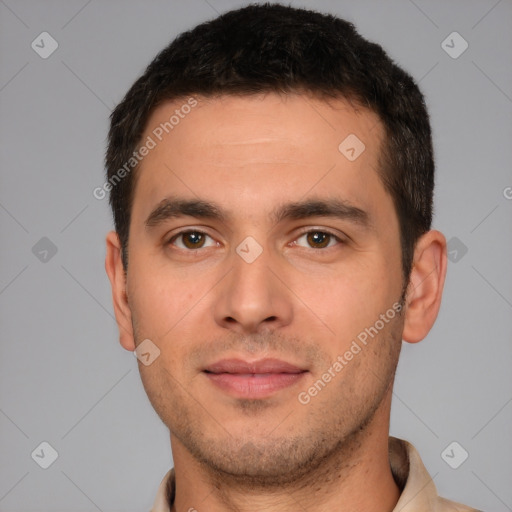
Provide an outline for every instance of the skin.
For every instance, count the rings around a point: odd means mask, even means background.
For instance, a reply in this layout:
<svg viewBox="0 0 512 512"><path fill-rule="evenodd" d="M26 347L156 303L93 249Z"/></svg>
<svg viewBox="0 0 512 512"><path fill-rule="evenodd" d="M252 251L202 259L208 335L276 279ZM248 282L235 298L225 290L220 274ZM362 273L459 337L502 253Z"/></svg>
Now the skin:
<svg viewBox="0 0 512 512"><path fill-rule="evenodd" d="M252 511L392 510L399 496L388 462L388 437L392 384L402 341L417 342L424 338L433 325L439 309L446 268L446 242L441 232L429 231L417 243L404 307L306 406L298 401L298 394L309 389L351 345L354 338L400 300L404 288L397 216L391 199L376 172L384 131L377 115L342 100L326 102L307 95L264 95L237 97L198 98L199 104L141 162L135 191L128 248L129 264L125 275L117 233L107 234L106 268L112 287L114 307L122 346L131 351L147 337L160 349L160 355L150 366L139 365L142 380L152 405L170 430L177 491L173 510ZM259 400L236 397L214 386L202 370L209 364L231 356L251 361L269 357L280 359L307 370L296 383ZM307 199L339 199L367 213L366 225L350 218L323 216L277 220L270 215L277 206ZM173 217L148 228L145 223L151 212L167 197L208 200L228 214L224 221L187 216ZM153 112L143 139L185 102L165 102ZM351 133L365 143L365 150L355 161L349 161L337 147ZM250 264L240 257L235 248L249 235L259 244L263 252ZM184 229L207 233L200 249L189 249L191 238L176 235ZM307 232L316 233L328 246L321 247Z"/></svg>

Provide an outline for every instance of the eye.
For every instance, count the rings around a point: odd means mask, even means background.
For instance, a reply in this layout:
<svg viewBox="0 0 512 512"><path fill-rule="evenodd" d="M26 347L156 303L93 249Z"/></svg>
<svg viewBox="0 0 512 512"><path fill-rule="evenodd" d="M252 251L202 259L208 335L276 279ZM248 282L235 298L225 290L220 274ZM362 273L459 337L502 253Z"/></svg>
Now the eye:
<svg viewBox="0 0 512 512"><path fill-rule="evenodd" d="M325 231L317 230L313 230L302 234L294 243L297 245L305 246L298 242L304 239L307 245L311 248L316 249L323 249L334 245L341 242L340 238L331 233Z"/></svg>
<svg viewBox="0 0 512 512"><path fill-rule="evenodd" d="M168 244L173 245L181 249L191 250L214 246L216 243L210 236L203 232L195 230L189 230L187 231L183 231L175 235L169 240ZM211 242L207 245L207 239L210 239Z"/></svg>

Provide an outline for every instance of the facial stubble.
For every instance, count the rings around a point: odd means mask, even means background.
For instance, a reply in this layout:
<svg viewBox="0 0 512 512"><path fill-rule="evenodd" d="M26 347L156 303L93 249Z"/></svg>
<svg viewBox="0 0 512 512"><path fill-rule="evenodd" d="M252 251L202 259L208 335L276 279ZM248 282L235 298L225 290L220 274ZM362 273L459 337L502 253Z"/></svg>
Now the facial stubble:
<svg viewBox="0 0 512 512"><path fill-rule="evenodd" d="M240 488L263 489L277 489L286 486L300 487L307 480L311 486L313 473L320 480L357 463L357 454L368 433L368 428L390 394L399 357L403 324L402 315L398 315L368 343L327 387L307 405L300 404L293 392L286 404L269 399L261 400L236 399L232 403L235 415L246 419L246 428L235 430L228 428L214 404L206 403L175 377L166 366L164 356L158 359L149 367L140 366L142 381L153 407L174 436L215 481L221 481ZM299 346L301 355L315 353L316 368L319 376L333 363L315 346L270 333L250 342L251 347L280 348L285 353L293 353ZM225 346L243 348L242 344L233 337ZM133 317L133 325L136 339L143 339L136 330L138 324ZM168 338L165 343L172 347L172 339ZM264 419L264 427L256 428Z"/></svg>

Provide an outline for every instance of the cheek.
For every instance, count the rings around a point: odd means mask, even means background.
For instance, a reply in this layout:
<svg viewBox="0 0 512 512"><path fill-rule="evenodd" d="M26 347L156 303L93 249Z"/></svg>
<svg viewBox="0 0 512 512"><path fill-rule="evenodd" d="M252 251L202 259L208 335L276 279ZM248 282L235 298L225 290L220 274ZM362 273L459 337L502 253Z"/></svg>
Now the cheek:
<svg viewBox="0 0 512 512"><path fill-rule="evenodd" d="M187 312L193 308L200 296L197 287L189 280L185 281L160 270L152 269L150 264L138 268L134 259L133 264L133 275L129 276L127 290L132 314L137 321L137 325L142 336L157 339L167 335L179 322Z"/></svg>
<svg viewBox="0 0 512 512"><path fill-rule="evenodd" d="M302 300L308 312L306 317L316 323L320 322L331 332L328 337L330 346L334 343L337 351L341 350L366 328L374 324L398 299L401 288L399 282L380 256L367 254L360 257L361 261L356 265L348 265L341 267L337 271L322 275L301 275L300 279L296 279L291 287ZM302 305L298 302L298 307L302 309ZM362 263L365 258L368 264Z"/></svg>

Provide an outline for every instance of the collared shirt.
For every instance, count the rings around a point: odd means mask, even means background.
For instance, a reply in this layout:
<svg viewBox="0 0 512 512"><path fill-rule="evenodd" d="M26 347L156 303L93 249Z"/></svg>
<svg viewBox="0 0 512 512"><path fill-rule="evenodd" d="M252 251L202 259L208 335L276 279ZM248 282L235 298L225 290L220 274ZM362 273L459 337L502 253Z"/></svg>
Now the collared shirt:
<svg viewBox="0 0 512 512"><path fill-rule="evenodd" d="M393 512L478 512L477 510L443 498L439 497L434 483L423 464L417 450L410 443L390 436L389 447L390 465L394 479L401 490L401 494ZM161 483L151 512L170 512L175 496L175 483L174 472L172 468L165 476Z"/></svg>

